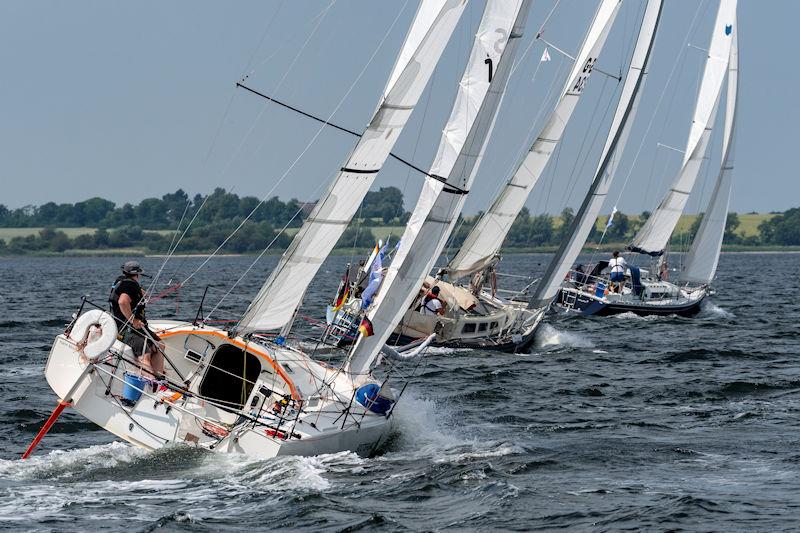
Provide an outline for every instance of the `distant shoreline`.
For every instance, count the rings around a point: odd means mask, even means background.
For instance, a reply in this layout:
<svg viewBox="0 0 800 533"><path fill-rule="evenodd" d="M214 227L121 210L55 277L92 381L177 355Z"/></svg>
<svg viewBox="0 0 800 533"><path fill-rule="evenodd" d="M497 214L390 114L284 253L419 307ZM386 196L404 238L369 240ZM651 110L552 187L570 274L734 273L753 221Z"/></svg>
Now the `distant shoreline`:
<svg viewBox="0 0 800 533"><path fill-rule="evenodd" d="M36 257L61 258L72 257L133 257L166 258L169 254L148 254L141 250L109 250L70 250L63 252L32 252L27 254L15 255L11 254L0 255L0 259L13 258ZM766 246L762 247L723 247L721 254L800 254L800 246ZM549 246L540 248L520 249L508 249L500 252L504 255L539 254L552 254L557 251L557 247ZM360 248L356 249L335 249L330 255L334 256L365 255L369 254L372 250L371 248ZM593 248L586 248L582 249L583 254L594 253L605 254L617 249L622 250L624 246L605 245L598 250ZM212 252L192 253L174 254L168 257L175 258L208 257ZM253 253L229 254L215 254L215 257L253 257L260 254ZM272 256L281 255L284 250L268 251L265 255ZM672 252L677 254L686 252Z"/></svg>

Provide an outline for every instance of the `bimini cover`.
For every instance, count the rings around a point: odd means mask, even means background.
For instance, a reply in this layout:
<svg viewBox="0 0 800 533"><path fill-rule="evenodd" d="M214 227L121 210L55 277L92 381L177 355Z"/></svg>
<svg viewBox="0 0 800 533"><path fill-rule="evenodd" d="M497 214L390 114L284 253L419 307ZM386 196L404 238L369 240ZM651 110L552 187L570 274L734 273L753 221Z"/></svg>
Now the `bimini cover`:
<svg viewBox="0 0 800 533"><path fill-rule="evenodd" d="M390 400L380 395L380 391L381 387L377 384L373 383L369 383L357 389L356 394L356 400L363 406L374 413L382 415L386 415L391 408L393 402Z"/></svg>

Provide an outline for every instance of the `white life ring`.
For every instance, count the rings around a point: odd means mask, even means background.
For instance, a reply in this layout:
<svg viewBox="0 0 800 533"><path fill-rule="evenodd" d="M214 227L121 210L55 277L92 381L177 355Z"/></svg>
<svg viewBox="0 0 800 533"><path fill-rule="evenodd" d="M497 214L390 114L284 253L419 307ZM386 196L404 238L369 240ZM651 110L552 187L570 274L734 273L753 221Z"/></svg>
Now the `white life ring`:
<svg viewBox="0 0 800 533"><path fill-rule="evenodd" d="M75 323L70 333L70 339L77 343L87 341L86 345L83 349L83 353L89 358L95 358L106 353L114 343L117 338L118 330L113 317L108 313L98 309L94 309L86 312L79 317ZM90 339L90 328L95 325L100 327L100 335Z"/></svg>

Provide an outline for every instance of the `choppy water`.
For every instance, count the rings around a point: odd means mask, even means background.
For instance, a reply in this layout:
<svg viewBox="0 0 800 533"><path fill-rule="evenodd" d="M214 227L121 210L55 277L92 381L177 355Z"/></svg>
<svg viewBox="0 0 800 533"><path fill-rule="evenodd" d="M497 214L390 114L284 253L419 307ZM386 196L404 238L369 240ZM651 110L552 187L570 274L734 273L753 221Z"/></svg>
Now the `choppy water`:
<svg viewBox="0 0 800 533"><path fill-rule="evenodd" d="M78 531L107 529L212 531L245 529L381 530L510 529L657 529L772 530L797 528L800 515L800 340L800 256L785 254L725 254L721 259L718 292L696 319L620 317L568 320L544 326L532 354L515 355L434 349L407 392L398 411L400 432L380 456L364 459L351 453L259 461L240 456L222 456L181 447L149 453L123 444L74 413L67 411L30 461L18 458L56 403L41 373L51 344L84 293L103 302L122 259L1 259L0 267L0 527L29 530ZM252 259L231 257L213 260L180 294L178 316L192 318L203 286L211 284L206 311L223 295ZM306 307L320 315L347 258L331 258L311 292ZM226 301L223 312L235 317L274 262L274 257L259 264ZM504 259L506 272L542 272L546 255L519 255ZM201 262L197 258L172 259L164 281L181 279ZM150 316L175 314L176 302L172 295L150 308ZM159 258L142 260L149 270L158 269Z"/></svg>

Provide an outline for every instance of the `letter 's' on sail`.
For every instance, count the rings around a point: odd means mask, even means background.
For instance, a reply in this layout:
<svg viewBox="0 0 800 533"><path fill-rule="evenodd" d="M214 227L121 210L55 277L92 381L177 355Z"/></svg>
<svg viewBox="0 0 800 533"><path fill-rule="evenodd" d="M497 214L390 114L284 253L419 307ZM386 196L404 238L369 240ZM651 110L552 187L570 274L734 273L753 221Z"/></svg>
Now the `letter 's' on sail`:
<svg viewBox="0 0 800 533"><path fill-rule="evenodd" d="M491 207L477 223L447 268L450 278L454 280L482 270L497 254L513 223L543 171L561 137L578 102L619 9L622 0L603 0L597 10L556 106L527 154L494 201Z"/></svg>

